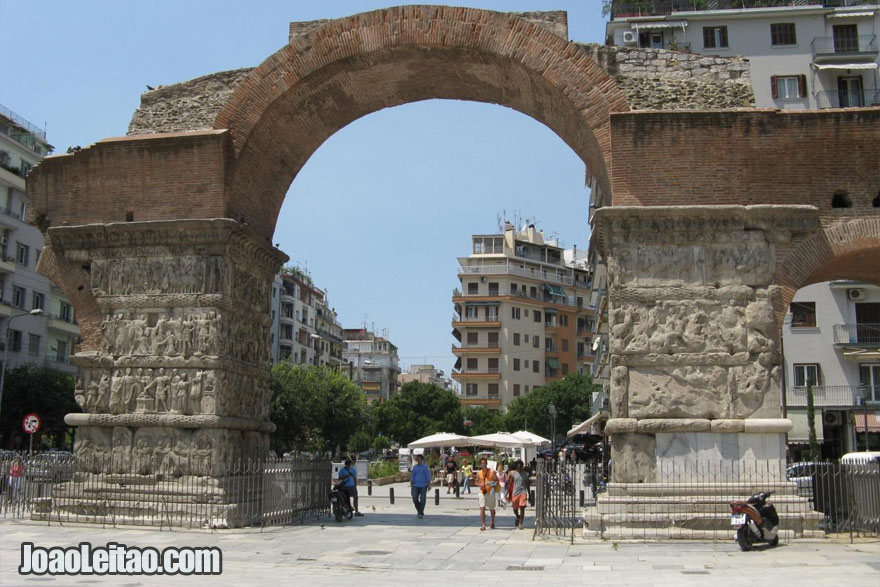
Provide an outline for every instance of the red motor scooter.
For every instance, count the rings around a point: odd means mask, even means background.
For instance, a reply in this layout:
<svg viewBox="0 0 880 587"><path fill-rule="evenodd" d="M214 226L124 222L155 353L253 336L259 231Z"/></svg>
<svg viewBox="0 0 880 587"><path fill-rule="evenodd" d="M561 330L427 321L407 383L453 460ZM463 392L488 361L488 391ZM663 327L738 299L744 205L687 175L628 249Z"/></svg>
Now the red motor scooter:
<svg viewBox="0 0 880 587"><path fill-rule="evenodd" d="M755 494L745 501L739 500L730 503L731 511L731 525L737 528L736 539L742 551L749 551L755 542L766 542L772 547L777 545L779 541L778 533L779 517L772 503L768 503L767 499L774 492L770 491Z"/></svg>

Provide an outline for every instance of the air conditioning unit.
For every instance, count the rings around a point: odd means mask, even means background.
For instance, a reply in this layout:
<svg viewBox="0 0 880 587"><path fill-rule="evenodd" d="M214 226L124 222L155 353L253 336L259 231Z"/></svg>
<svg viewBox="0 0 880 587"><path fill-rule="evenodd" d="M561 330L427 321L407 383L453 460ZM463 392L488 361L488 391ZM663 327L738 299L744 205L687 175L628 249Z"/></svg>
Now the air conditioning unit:
<svg viewBox="0 0 880 587"><path fill-rule="evenodd" d="M823 413L823 424L826 426L839 426L841 423L841 413L834 411L827 411Z"/></svg>
<svg viewBox="0 0 880 587"><path fill-rule="evenodd" d="M638 37L636 32L632 31L623 31L623 41L625 45L636 45L638 41Z"/></svg>
<svg viewBox="0 0 880 587"><path fill-rule="evenodd" d="M853 289L848 289L847 291L848 299L853 301L864 300L866 296L866 290L859 288L855 288Z"/></svg>

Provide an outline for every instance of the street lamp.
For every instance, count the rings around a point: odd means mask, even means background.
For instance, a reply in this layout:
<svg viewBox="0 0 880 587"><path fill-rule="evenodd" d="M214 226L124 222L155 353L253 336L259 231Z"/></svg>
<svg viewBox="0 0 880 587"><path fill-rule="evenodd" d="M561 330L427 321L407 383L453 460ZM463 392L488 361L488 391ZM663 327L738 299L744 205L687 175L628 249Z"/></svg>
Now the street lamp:
<svg viewBox="0 0 880 587"><path fill-rule="evenodd" d="M864 434L865 452L869 451L868 428L868 411L867 407L868 401L872 396L870 387L866 385L861 385L859 389L860 400L863 408L864 428Z"/></svg>
<svg viewBox="0 0 880 587"><path fill-rule="evenodd" d="M555 424L557 413L555 404L551 402L548 407L549 412L551 420L551 445L554 451L555 449Z"/></svg>
<svg viewBox="0 0 880 587"><path fill-rule="evenodd" d="M39 316L44 313L42 309L37 308L32 310L29 312L17 315L10 318L7 321L4 338L2 342L3 346L3 354L2 367L0 367L0 410L2 410L2 402L8 353L9 332L12 321L18 318L26 316Z"/></svg>

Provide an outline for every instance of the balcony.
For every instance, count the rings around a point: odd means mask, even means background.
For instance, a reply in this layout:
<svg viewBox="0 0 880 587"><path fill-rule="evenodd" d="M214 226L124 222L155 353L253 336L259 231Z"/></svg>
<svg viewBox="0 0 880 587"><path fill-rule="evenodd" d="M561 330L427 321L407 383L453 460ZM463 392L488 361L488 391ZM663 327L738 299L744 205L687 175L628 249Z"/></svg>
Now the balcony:
<svg viewBox="0 0 880 587"><path fill-rule="evenodd" d="M79 326L71 320L55 315L49 315L48 318L47 329L50 331L60 332L66 334L78 336L81 334Z"/></svg>
<svg viewBox="0 0 880 587"><path fill-rule="evenodd" d="M14 258L5 256L0 256L0 274L13 273L16 271L16 262Z"/></svg>
<svg viewBox="0 0 880 587"><path fill-rule="evenodd" d="M849 408L861 405L861 388L857 386L814 386L812 389L814 406L821 408ZM796 386L789 389L786 394L786 402L788 407L807 407L807 386ZM872 387L873 400L869 399L869 403L880 402L880 385Z"/></svg>
<svg viewBox="0 0 880 587"><path fill-rule="evenodd" d="M634 17L660 16L683 12L697 12L717 10L740 10L744 9L801 6L840 6L844 5L848 6L869 2L865 0L641 0L631 0L619 2L613 2L611 13L611 19Z"/></svg>
<svg viewBox="0 0 880 587"><path fill-rule="evenodd" d="M542 281L546 281L570 286L575 285L572 278L548 272L547 270L527 269L505 264L493 265L474 265L476 266L465 265L460 263L459 276L468 275L514 275Z"/></svg>
<svg viewBox="0 0 880 587"><path fill-rule="evenodd" d="M459 372L452 372L452 378L458 380L500 380L501 377L499 369L497 368L488 368L485 370L473 370L463 369Z"/></svg>
<svg viewBox="0 0 880 587"><path fill-rule="evenodd" d="M855 324L835 324L833 330L834 344L848 347L859 348L875 348L880 347L880 324L876 323L859 323Z"/></svg>
<svg viewBox="0 0 880 587"><path fill-rule="evenodd" d="M878 47L876 35L838 35L830 37L815 37L811 44L814 63L838 63L842 62L865 63L869 64L875 60L878 54Z"/></svg>
<svg viewBox="0 0 880 587"><path fill-rule="evenodd" d="M814 94L819 109L858 107L873 106L880 105L880 90L876 89L869 89L858 91L832 91L818 92Z"/></svg>
<svg viewBox="0 0 880 587"><path fill-rule="evenodd" d="M500 319L497 315L485 317L460 317L454 314L452 320L452 326L455 328L467 327L484 328L500 328L501 324Z"/></svg>
<svg viewBox="0 0 880 587"><path fill-rule="evenodd" d="M488 345L474 345L464 344L460 346L452 345L452 350L453 354L468 354L472 353L487 354L496 354L502 352L498 344Z"/></svg>
<svg viewBox="0 0 880 587"><path fill-rule="evenodd" d="M495 397L489 398L474 396L461 397L460 401L463 406L478 406L495 407L500 406L501 402L500 398Z"/></svg>

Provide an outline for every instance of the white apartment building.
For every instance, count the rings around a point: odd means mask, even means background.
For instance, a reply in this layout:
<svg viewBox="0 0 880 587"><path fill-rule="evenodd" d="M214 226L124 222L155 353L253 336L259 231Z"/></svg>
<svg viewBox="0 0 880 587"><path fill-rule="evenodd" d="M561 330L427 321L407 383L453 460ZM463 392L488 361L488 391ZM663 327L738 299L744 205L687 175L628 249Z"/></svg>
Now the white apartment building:
<svg viewBox="0 0 880 587"><path fill-rule="evenodd" d="M797 292L786 316L783 331L784 359L787 415L795 426L789 434L789 450L793 461L805 458L808 446L807 401L808 385L812 391L815 410L815 430L825 458L834 458L851 451L865 450L866 412L869 449L880 450L880 349L880 286L849 281L833 281L806 286Z"/></svg>
<svg viewBox="0 0 880 587"><path fill-rule="evenodd" d="M7 337L8 368L27 362L39 363L71 373L76 372L76 367L70 364L69 357L80 335L71 304L61 290L35 270L44 242L43 236L37 228L28 224L26 218L28 204L25 179L31 168L52 151L52 147L46 140L45 132L10 110L0 105L0 209L0 327Z"/></svg>
<svg viewBox="0 0 880 587"><path fill-rule="evenodd" d="M605 36L616 46L647 47L686 51L711 56L744 56L749 59L752 84L757 108L810 109L868 106L880 103L878 76L879 57L877 35L880 25L880 4L873 0L614 0Z"/></svg>
<svg viewBox="0 0 880 587"><path fill-rule="evenodd" d="M397 347L386 338L377 335L365 329L344 329L343 334L343 368L348 368L351 379L364 391L369 401L385 401L397 390L400 371Z"/></svg>
<svg viewBox="0 0 880 587"><path fill-rule="evenodd" d="M443 371L430 364L422 364L420 365L411 365L408 371L399 375L398 380L398 385L402 386L409 382L413 381L435 385L449 391L459 393L459 389L455 382L446 376Z"/></svg>
<svg viewBox="0 0 880 587"><path fill-rule="evenodd" d="M583 257L574 250L566 252L556 240L548 239L531 224L518 231L507 222L501 234L472 235L471 255L459 259L459 279L462 287L453 291L453 334L460 343L451 348L457 359L452 377L462 385L462 405L481 405L492 411L502 411L517 398L550 381L563 378L566 374L589 371L592 361L590 333L593 325L593 310L589 303L590 275Z"/></svg>

